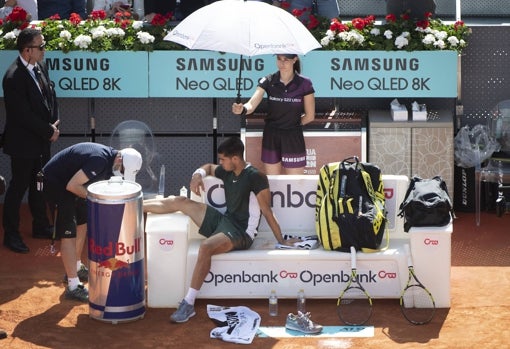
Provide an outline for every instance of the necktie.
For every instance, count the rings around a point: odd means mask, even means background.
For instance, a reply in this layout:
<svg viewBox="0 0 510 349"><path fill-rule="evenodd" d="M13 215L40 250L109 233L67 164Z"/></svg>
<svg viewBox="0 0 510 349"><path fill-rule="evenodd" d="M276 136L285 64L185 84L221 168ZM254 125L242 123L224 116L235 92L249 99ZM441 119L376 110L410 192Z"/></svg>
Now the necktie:
<svg viewBox="0 0 510 349"><path fill-rule="evenodd" d="M42 94L46 102L48 101L48 92L47 87L48 87L43 78L41 71L38 66L34 66L33 69L34 74L38 83Z"/></svg>

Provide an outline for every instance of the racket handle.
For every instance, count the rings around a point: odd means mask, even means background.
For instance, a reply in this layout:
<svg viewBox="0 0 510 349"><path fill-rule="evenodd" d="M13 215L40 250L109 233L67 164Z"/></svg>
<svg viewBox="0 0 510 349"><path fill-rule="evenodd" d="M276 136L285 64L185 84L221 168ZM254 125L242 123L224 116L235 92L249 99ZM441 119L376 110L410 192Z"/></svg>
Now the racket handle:
<svg viewBox="0 0 510 349"><path fill-rule="evenodd" d="M409 244L405 244L404 247L405 253L407 257L407 261L408 267L412 267L413 266L412 257Z"/></svg>
<svg viewBox="0 0 510 349"><path fill-rule="evenodd" d="M352 269L356 269L356 250L354 246L352 246L350 247L351 259L351 267Z"/></svg>

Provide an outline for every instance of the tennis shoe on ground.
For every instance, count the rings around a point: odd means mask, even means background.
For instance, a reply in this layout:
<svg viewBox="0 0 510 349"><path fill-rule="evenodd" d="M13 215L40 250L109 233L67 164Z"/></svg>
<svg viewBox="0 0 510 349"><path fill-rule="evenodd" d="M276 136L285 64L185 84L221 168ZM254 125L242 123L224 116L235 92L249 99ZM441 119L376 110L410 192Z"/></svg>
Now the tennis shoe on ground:
<svg viewBox="0 0 510 349"><path fill-rule="evenodd" d="M87 267L82 263L79 270L77 271L77 275L79 278L80 282L88 282L89 271ZM68 276L64 274L63 283L67 284L68 282Z"/></svg>
<svg viewBox="0 0 510 349"><path fill-rule="evenodd" d="M290 313L288 314L285 327L290 330L299 331L306 334L316 334L320 333L324 329L322 325L317 324L310 320L311 314L308 312L304 314L301 312L299 310L297 315Z"/></svg>
<svg viewBox="0 0 510 349"><path fill-rule="evenodd" d="M180 323L187 322L192 316L196 315L195 311L194 306L188 303L183 299L180 303L178 309L170 316L170 320L171 322Z"/></svg>
<svg viewBox="0 0 510 349"><path fill-rule="evenodd" d="M65 293L65 297L66 299L77 300L83 302L88 302L89 300L89 294L88 290L83 284L79 284L76 289L72 290L69 289L69 287L66 287Z"/></svg>

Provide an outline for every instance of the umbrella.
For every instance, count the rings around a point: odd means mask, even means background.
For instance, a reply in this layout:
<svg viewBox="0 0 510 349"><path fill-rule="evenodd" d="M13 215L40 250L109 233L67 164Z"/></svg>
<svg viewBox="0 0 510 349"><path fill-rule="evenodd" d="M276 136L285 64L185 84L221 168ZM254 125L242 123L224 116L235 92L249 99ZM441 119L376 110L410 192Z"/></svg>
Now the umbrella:
<svg viewBox="0 0 510 349"><path fill-rule="evenodd" d="M241 55L240 60L239 78L241 78L243 55L252 56L266 54L305 54L314 49L322 47L310 32L299 20L283 9L263 2L240 0L221 0L203 7L192 13L181 22L170 32L165 36L164 40L176 42L190 49L215 51L232 53ZM240 87L238 83L237 88L237 98L240 102Z"/></svg>

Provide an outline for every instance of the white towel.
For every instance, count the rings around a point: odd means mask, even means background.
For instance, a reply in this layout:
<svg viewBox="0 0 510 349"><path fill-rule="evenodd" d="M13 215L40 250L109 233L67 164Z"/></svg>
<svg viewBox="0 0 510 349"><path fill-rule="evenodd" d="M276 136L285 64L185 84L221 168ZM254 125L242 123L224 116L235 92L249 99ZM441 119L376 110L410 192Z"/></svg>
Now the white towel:
<svg viewBox="0 0 510 349"><path fill-rule="evenodd" d="M317 235L302 236L295 236L286 234L282 236L284 240L288 240L293 238L297 238L301 240L299 241L294 243L293 246L290 246L278 243L275 246L275 248L280 249L307 249L305 250L315 249L319 247L320 243L318 239Z"/></svg>
<svg viewBox="0 0 510 349"><path fill-rule="evenodd" d="M214 328L210 333L210 338L217 338L227 342L231 342L241 344L251 344L259 328L261 319L259 314L244 306L229 307L213 305L207 305L207 311L208 315L219 327Z"/></svg>

